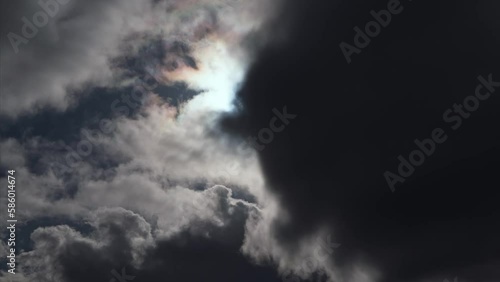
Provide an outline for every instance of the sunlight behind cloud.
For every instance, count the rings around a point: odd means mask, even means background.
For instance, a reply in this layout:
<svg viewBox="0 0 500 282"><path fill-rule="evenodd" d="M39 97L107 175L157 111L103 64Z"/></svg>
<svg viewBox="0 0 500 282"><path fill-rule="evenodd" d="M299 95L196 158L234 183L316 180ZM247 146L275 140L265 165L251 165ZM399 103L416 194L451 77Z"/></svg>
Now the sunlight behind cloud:
<svg viewBox="0 0 500 282"><path fill-rule="evenodd" d="M239 60L236 55L230 52L228 47L221 39L214 42L203 42L198 46L196 56L198 60L199 70L184 68L168 74L170 79L181 80L185 81L189 87L203 92L187 104L183 112L187 114L192 111L232 111L232 103L239 83L242 79L245 71L244 63Z"/></svg>

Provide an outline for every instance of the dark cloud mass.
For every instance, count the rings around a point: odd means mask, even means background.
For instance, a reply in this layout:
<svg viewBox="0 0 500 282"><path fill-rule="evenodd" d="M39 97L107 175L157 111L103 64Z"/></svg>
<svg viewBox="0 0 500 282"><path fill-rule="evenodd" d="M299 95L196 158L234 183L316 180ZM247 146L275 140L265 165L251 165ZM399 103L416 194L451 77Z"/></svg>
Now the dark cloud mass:
<svg viewBox="0 0 500 282"><path fill-rule="evenodd" d="M354 26L363 27L371 19L370 10L387 9L387 1L287 1L284 7L283 22L276 18L276 34L283 34L286 39L262 49L237 96L242 109L239 115L229 117L222 122L228 130L244 136L256 136L259 130L268 126L272 113L263 109L287 107L288 112L298 116L258 154L265 176L273 193L277 194L291 215L288 221L275 220L275 231L280 241L292 244L322 225L330 226L337 241L343 243L334 259L345 269L363 259L382 273L381 281L393 282L456 276L465 281L500 281L499 207L498 176L498 105L498 88L456 132L442 120L443 113L455 103L461 103L466 96L473 95L478 81L475 77L491 75L500 81L499 26L493 15L500 11L496 1L469 2L465 1L402 1L403 13L392 16L392 22L358 54L353 54L351 64L347 63L338 45L343 41L353 45ZM412 140L429 138L433 129L439 127L445 129L449 140L437 146L435 153L392 193L382 175L387 170L397 173L398 155L408 156L416 147Z"/></svg>
<svg viewBox="0 0 500 282"><path fill-rule="evenodd" d="M219 228L212 226L206 226L206 230L211 233L211 238L207 238L193 231L186 231L177 235L172 239L159 242L157 246L146 250L146 258L140 267L131 265L134 257L129 251L134 249L131 238L125 237L134 234L142 239L148 237L148 232L138 231L139 223L134 220L133 215L122 216L121 211L115 211L115 219L110 216L103 216L99 223L98 230L104 230L105 234L99 234L103 247L97 248L86 242L76 240L67 244L64 250L56 254L56 259L63 270L64 281L97 281L104 277L114 278L107 269L117 269L119 273L125 267L125 273L139 278L143 281L169 281L173 280L192 281L198 281L202 280L213 281L223 280L228 281L236 280L247 281L276 281L276 273L269 267L260 267L249 264L242 254L238 252L243 235L244 213L239 216L223 231ZM246 277L241 277L241 273L247 273Z"/></svg>

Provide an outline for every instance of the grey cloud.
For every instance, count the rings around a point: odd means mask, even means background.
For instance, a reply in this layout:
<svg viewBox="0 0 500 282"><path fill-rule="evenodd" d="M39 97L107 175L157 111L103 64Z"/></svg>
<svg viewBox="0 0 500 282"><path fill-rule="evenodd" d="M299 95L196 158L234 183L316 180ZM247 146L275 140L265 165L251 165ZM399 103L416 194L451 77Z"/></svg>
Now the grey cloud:
<svg viewBox="0 0 500 282"><path fill-rule="evenodd" d="M21 274L27 277L28 281L83 281L77 277L84 276L105 279L113 267L120 267L120 265L139 265L147 248L152 247L154 243L151 236L149 224L140 216L129 211L119 208L112 209L101 209L92 214L89 221L96 229L88 236L83 235L77 231L65 225L43 228L39 228L32 233L31 238L35 244L32 251L22 253L18 259L23 262L21 266ZM86 267L92 269L93 273L85 272Z"/></svg>
<svg viewBox="0 0 500 282"><path fill-rule="evenodd" d="M58 12L51 16L47 25L39 28L38 33L25 44L21 44L16 55L7 36L10 32L22 34L23 17L31 18L36 11L45 11L37 4L28 5L22 2L8 3L8 9L2 9L2 18L6 21L2 30L2 53L1 57L2 75L2 115L15 118L20 115L35 113L47 107L59 110L66 110L77 98L71 96L88 86L101 86L114 85L122 82L118 80L116 70L111 63L115 58L135 52L141 43L160 36L171 43L180 42L189 45L202 41L208 33L213 33L228 43L236 46L245 34L258 27L265 14L242 12L244 8L262 5L263 2L249 4L241 2L221 1L215 3L203 0L193 1L189 3L164 1L119 1L115 0L103 1L87 1L71 0L66 4L60 4ZM197 66L194 59L181 54L173 56L174 52L170 52L162 63L168 69L176 69L181 61L189 67ZM220 16L224 14L224 19L217 20ZM238 21L238 28L233 24Z"/></svg>
<svg viewBox="0 0 500 282"><path fill-rule="evenodd" d="M66 126L75 126L66 132L72 137L46 133L51 123L13 135L18 139L1 139L2 167L15 165L20 178L18 184L24 188L18 191L19 216L33 223L42 217L63 218L75 222L85 221L93 228L90 234L65 225L40 228L32 233L33 249L23 253L19 259L24 263L18 281L61 281L65 282L109 280L111 270L125 267L142 276L145 281L154 281L165 274L162 268L173 260L172 254L179 254L184 270L174 270L169 277L185 277L184 281L196 281L199 274L186 270L190 260L212 278L237 278L239 270L253 273L240 281L255 281L263 276L277 278L273 269L252 265L251 260L263 255L273 257L269 264L285 261L287 269L294 268L293 254L271 248L271 255L248 251L260 244L267 246L280 243L267 238L271 235L272 218L280 214L276 199L268 195L257 157L252 150L243 150L214 127L220 114L207 109L195 110L187 105L173 105L159 98L170 95L157 88L148 94L144 103L133 116L108 116L115 130L110 133L90 136L94 152L71 165L71 173L63 175L54 172L53 164L67 164L67 149L61 149L60 141L72 140L84 130L92 130L85 115L75 114ZM36 117L42 111L66 111L69 107L78 108L84 95L97 94L83 91L97 87L117 92L128 88L133 80L149 70L162 85L185 80L190 90L202 91L207 81L213 87L218 80L209 81L199 70L213 72L211 62L224 63L234 54L235 59L226 71L230 74L245 67L249 60L239 46L244 37L260 28L272 5L266 1L192 1L187 5L182 1L81 1L73 0L58 12L43 29L15 54L3 34L18 29L19 18L37 11L37 5L16 4L15 13L6 17L8 24L2 28L2 76L2 114L11 118L12 127L24 115ZM132 57L142 57L142 48L154 43L160 46L151 57L139 62L126 61ZM205 247L218 265L206 266L195 257ZM198 76L182 76L184 66ZM197 102L200 106L212 89L208 89ZM228 47L218 53L221 41ZM91 115L99 116L96 108Z"/></svg>

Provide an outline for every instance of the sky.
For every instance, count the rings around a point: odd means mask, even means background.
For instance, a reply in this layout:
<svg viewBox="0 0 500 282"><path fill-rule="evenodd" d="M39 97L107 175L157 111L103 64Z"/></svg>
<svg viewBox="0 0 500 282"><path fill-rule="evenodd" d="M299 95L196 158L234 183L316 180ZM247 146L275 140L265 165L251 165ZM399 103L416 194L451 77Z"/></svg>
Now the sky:
<svg viewBox="0 0 500 282"><path fill-rule="evenodd" d="M2 2L0 32L0 181L4 188L0 189L0 282L156 281L487 282L500 282L500 220L498 108L500 104L500 4L493 0L461 1L273 0L43 0Z"/></svg>

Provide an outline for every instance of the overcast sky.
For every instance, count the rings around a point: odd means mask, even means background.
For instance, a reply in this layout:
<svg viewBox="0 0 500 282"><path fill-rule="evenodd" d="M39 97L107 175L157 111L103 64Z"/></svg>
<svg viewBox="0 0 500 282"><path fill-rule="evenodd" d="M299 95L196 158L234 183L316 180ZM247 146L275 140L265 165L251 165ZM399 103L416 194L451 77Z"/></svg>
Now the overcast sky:
<svg viewBox="0 0 500 282"><path fill-rule="evenodd" d="M1 225L0 282L159 281L214 281L445 282L500 282L500 269L499 114L500 100L500 4L493 0L432 2L404 0L365 1L317 0L43 0L35 1L4 1L1 8L0 139ZM8 219L8 170L16 170L16 274L8 273L9 230L3 227Z"/></svg>

